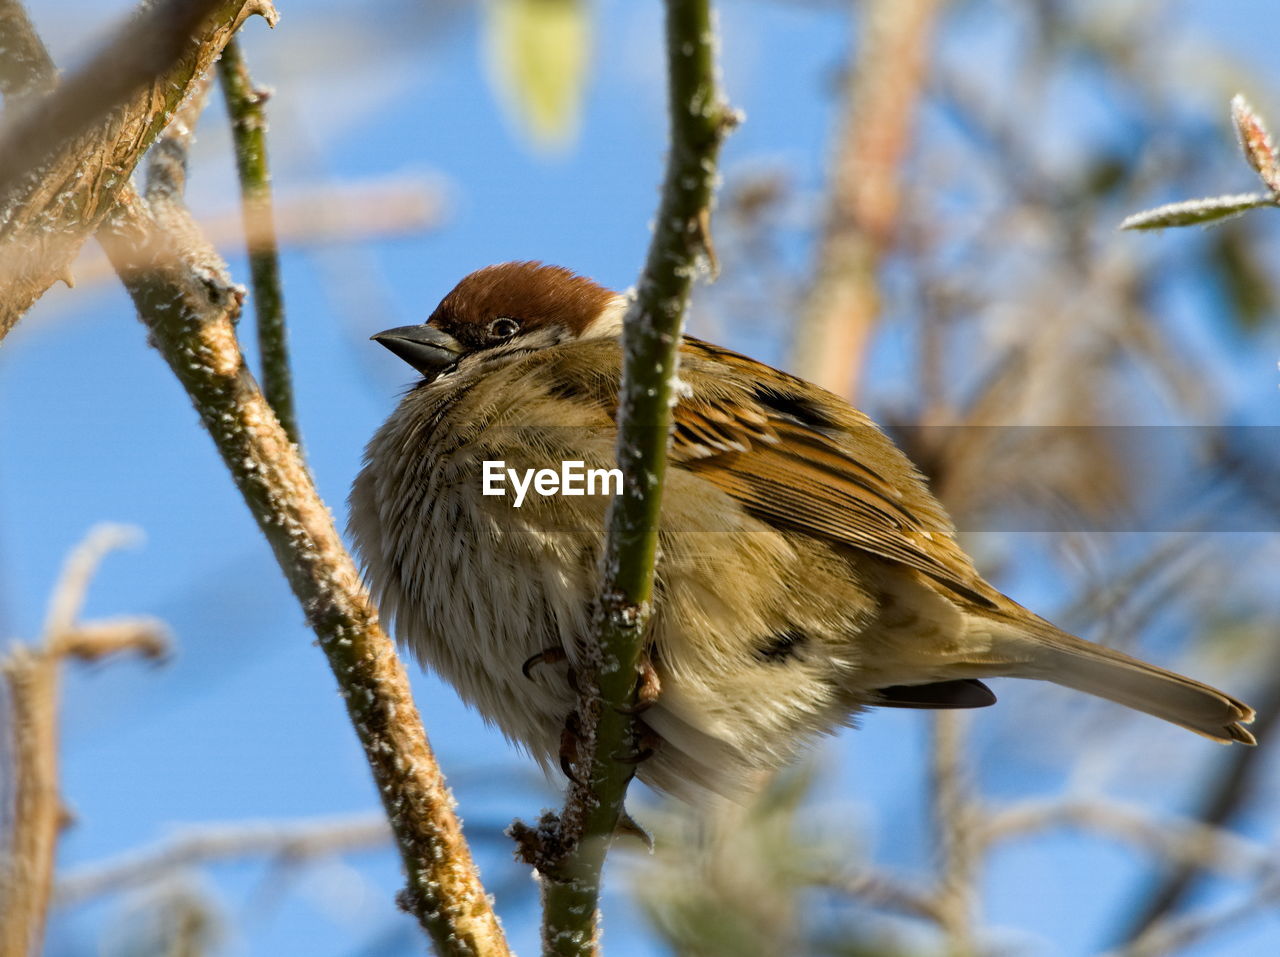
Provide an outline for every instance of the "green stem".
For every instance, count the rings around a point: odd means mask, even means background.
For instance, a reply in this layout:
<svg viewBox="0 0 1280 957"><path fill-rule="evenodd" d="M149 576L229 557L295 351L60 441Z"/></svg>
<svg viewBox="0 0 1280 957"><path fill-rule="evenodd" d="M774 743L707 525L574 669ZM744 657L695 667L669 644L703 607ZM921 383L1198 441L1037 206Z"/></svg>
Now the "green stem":
<svg viewBox="0 0 1280 957"><path fill-rule="evenodd" d="M264 107L268 94L254 85L237 39L233 37L226 45L218 62L219 77L231 123L241 189L244 226L246 233L262 375L263 392L289 438L296 444L300 442L293 394L277 243L266 144L267 125Z"/></svg>
<svg viewBox="0 0 1280 957"><path fill-rule="evenodd" d="M624 476L623 493L612 504L603 562L604 582L596 619L597 655L595 673L580 704L587 742L594 744L587 786L573 788L561 823L570 848L560 865L544 877L543 952L578 957L596 953L598 902L602 867L634 768L614 758L628 748L633 721L617 710L634 702L640 660L652 604L659 520L682 326L693 280L709 256L708 215L717 179L716 160L722 140L737 119L720 94L715 59L715 37L709 0L666 0L666 25L671 143L657 223L634 300L626 318L623 335L624 365L618 416L617 460Z"/></svg>

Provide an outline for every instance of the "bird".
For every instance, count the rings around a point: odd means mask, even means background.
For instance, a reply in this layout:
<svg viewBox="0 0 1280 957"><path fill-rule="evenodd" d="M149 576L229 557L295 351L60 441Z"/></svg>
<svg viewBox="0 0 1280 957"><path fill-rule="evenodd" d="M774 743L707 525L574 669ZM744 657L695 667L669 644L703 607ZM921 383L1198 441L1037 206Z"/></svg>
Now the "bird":
<svg viewBox="0 0 1280 957"><path fill-rule="evenodd" d="M685 335L679 346L678 385L661 506L652 615L644 646L646 742L636 772L649 786L692 802L716 796L743 797L767 774L874 708L968 709L996 702L985 678L1038 679L1111 700L1221 742L1252 745L1253 708L1214 687L1072 635L1023 607L985 581L957 542L955 526L911 461L869 417L822 388L728 349ZM582 663L601 580L600 559L611 496L603 479L614 466L622 359L621 330L629 299L563 267L525 260L489 266L468 274L444 297L425 323L387 330L371 337L420 374L370 441L350 495L348 532L375 601L400 643L545 768L574 768L571 720L575 705L574 668ZM603 476L593 494L574 494L565 465ZM523 477L527 493L521 502L497 477ZM539 486L529 476L552 472Z"/></svg>

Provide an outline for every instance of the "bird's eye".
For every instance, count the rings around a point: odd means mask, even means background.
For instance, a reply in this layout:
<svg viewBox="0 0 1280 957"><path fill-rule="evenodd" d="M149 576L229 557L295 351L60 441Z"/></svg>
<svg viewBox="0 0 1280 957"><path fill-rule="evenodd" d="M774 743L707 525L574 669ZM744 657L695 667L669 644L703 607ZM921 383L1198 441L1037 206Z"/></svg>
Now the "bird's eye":
<svg viewBox="0 0 1280 957"><path fill-rule="evenodd" d="M520 322L507 317L500 317L493 320L487 327L487 337L492 340L502 340L512 337L520 328Z"/></svg>

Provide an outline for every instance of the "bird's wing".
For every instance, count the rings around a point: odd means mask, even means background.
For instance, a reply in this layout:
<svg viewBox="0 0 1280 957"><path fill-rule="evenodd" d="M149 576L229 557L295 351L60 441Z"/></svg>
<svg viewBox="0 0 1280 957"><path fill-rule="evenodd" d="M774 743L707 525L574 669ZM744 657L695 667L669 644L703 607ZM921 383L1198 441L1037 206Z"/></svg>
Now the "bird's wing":
<svg viewBox="0 0 1280 957"><path fill-rule="evenodd" d="M674 410L675 426L670 455L672 464L697 474L739 501L754 516L777 527L793 530L916 569L961 596L989 608L993 603L990 591L954 540L953 524L906 456L869 419L835 396L744 356L689 338L683 346L680 373L684 391Z"/></svg>
<svg viewBox="0 0 1280 957"><path fill-rule="evenodd" d="M918 570L953 593L983 607L994 607L997 593L985 584L954 540L954 526L910 461L873 422L835 395L744 356L687 336L681 349L680 384L670 456L671 465L695 474L740 502L749 513L772 526L798 532ZM603 423L616 417L621 356L616 340L592 340L540 351L529 361L540 365L539 381L554 397L596 407Z"/></svg>

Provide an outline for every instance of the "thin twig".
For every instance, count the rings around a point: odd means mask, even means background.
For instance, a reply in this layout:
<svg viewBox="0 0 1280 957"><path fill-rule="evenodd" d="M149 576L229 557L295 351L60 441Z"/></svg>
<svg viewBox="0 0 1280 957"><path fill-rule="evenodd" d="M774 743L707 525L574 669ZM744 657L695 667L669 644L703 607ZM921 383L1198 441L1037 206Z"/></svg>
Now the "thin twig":
<svg viewBox="0 0 1280 957"><path fill-rule="evenodd" d="M1153 816L1149 811L1109 801L1093 799L1024 801L992 813L984 824L981 838L987 845L1057 828L1075 828L1139 846L1172 863L1240 879L1278 879L1280 875L1274 852L1232 832L1191 819Z"/></svg>
<svg viewBox="0 0 1280 957"><path fill-rule="evenodd" d="M135 537L131 531L114 525L95 528L69 557L52 595L42 640L36 647L17 646L0 665L0 673L8 684L11 715L14 788L12 838L0 865L0 953L21 957L40 949L52 886L57 837L65 821L58 780L58 709L60 666L68 656L96 660L106 653L134 651L149 657L160 657L168 647L167 631L152 619L114 622L108 643L102 642L104 623L77 625L76 620L101 557Z"/></svg>
<svg viewBox="0 0 1280 957"><path fill-rule="evenodd" d="M563 815L545 817L536 831L517 822L513 830L525 858L539 870L544 889L543 938L544 954L595 955L598 944L598 901L602 868L634 767L615 758L629 747L633 721L621 711L634 701L643 642L651 610L659 512L683 321L694 277L711 261L708 215L716 183L716 160L721 142L737 120L720 93L715 56L716 39L709 0L668 0L665 8L671 142L657 224L623 329L624 364L618 416L617 461L624 474L623 493L612 502L602 563L603 583L578 704L584 753L590 755L589 772L571 784Z"/></svg>
<svg viewBox="0 0 1280 957"><path fill-rule="evenodd" d="M935 898L926 891L909 886L894 878L871 870L863 870L850 873L832 873L819 875L813 879L813 885L837 892L879 910L889 911L940 925L944 923L945 917Z"/></svg>
<svg viewBox="0 0 1280 957"><path fill-rule="evenodd" d="M1246 920L1269 912L1280 900L1280 879L1273 877L1259 885L1253 892L1224 907L1212 908L1184 917L1176 916L1166 917L1154 923L1135 939L1123 947L1110 953L1105 957L1168 957L1196 943L1215 932L1230 929L1236 929Z"/></svg>
<svg viewBox="0 0 1280 957"><path fill-rule="evenodd" d="M213 861L248 857L273 859L294 866L315 858L335 856L389 845L392 837L384 812L346 817L305 821L251 822L189 826L168 840L100 862L79 867L58 881L54 902L56 906L72 906L103 895L120 893L171 879L177 871Z"/></svg>
<svg viewBox="0 0 1280 957"><path fill-rule="evenodd" d="M72 630L81 610L90 583L102 559L110 552L135 543L138 538L137 530L126 526L100 525L92 530L81 545L73 551L67 560L49 601L43 632L46 636L55 640Z"/></svg>
<svg viewBox="0 0 1280 957"><path fill-rule="evenodd" d="M792 371L839 394L853 394L880 308L878 264L892 243L901 202L901 172L926 71L926 55L941 0L874 0L859 5L861 37L857 63L849 69L840 131L830 176L829 205L814 275L793 339Z"/></svg>
<svg viewBox="0 0 1280 957"><path fill-rule="evenodd" d="M233 37L226 45L218 62L218 73L231 123L241 189L244 226L246 233L262 375L262 388L265 396L292 442L301 443L292 386L284 308L266 144L267 123L264 106L270 92L254 85L237 40Z"/></svg>
<svg viewBox="0 0 1280 957"><path fill-rule="evenodd" d="M276 194L272 234L282 247L354 243L419 233L440 226L446 214L445 199L440 189L426 178L395 178L353 183L336 183ZM252 247L264 237L247 230L239 203L235 209L225 209L198 216L201 231L215 248ZM116 277L114 269L100 249L86 249L76 264L77 288Z"/></svg>
<svg viewBox="0 0 1280 957"><path fill-rule="evenodd" d="M1239 748L1224 753L1221 765L1215 768L1209 778L1211 783L1192 818L1200 825L1222 830L1232 821L1254 793L1257 776L1263 766L1256 749ZM1120 939L1133 947L1156 925L1178 910L1189 894L1203 870L1201 861L1184 860L1163 872L1143 905L1130 920ZM1251 728L1264 742L1280 720L1280 679L1273 677L1260 700L1255 698L1257 716ZM1275 676L1274 666L1267 672Z"/></svg>
<svg viewBox="0 0 1280 957"><path fill-rule="evenodd" d="M112 259L155 345L186 389L303 608L336 677L389 818L409 880L400 904L417 918L443 956L508 955L506 943L461 831L452 800L427 740L405 674L298 450L287 436L245 366L234 330L244 293L228 279L226 267L199 232L169 176L152 176L147 202L127 187L98 237Z"/></svg>
<svg viewBox="0 0 1280 957"><path fill-rule="evenodd" d="M142 155L189 92L191 84L209 68L225 42L248 16L257 13L274 24L276 15L268 0L167 0L147 7L120 28L85 66L45 97L26 96L0 130L0 340L55 280L71 281L70 264L81 245L98 227ZM19 5L11 0L0 12L0 51L10 52L9 70L34 78L53 67L46 53L32 54L39 41ZM47 87L54 82L51 73L38 81Z"/></svg>
<svg viewBox="0 0 1280 957"><path fill-rule="evenodd" d="M977 891L977 872L981 857L981 841L976 803L972 793L965 753L967 716L960 712L943 711L934 716L930 776L935 838L938 850L938 881L935 904L939 924L947 940L949 954L959 957L974 952L974 928Z"/></svg>
<svg viewBox="0 0 1280 957"><path fill-rule="evenodd" d="M129 616L80 624L59 638L59 651L66 656L90 663L125 651L133 651L149 658L160 659L166 656L170 643L167 627L158 619L147 616Z"/></svg>

